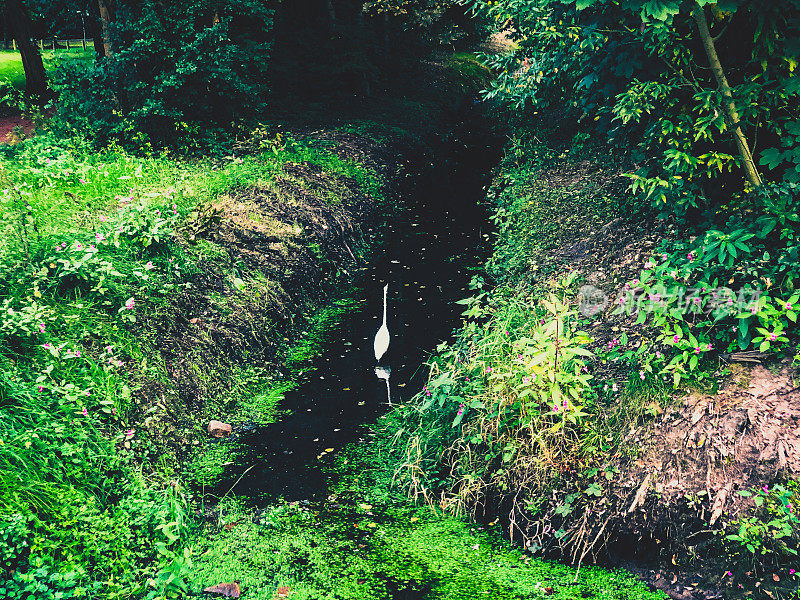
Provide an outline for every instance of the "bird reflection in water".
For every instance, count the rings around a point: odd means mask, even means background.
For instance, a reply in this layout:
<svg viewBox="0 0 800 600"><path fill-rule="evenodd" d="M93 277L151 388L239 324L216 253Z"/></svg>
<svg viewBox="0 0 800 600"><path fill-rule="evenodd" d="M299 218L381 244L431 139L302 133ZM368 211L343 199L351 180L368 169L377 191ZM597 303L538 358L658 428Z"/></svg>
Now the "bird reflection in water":
<svg viewBox="0 0 800 600"><path fill-rule="evenodd" d="M389 382L391 370L389 367L385 367L375 366L375 373L378 378L385 380L387 395L387 401L390 406L392 405L391 399L390 388L390 384Z"/></svg>

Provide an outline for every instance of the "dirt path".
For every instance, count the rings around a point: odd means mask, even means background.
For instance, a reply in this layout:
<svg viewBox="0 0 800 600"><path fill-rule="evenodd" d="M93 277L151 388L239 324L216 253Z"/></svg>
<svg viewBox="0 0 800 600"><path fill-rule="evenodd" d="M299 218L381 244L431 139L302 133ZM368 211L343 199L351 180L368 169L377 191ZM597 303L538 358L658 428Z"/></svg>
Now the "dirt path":
<svg viewBox="0 0 800 600"><path fill-rule="evenodd" d="M34 121L21 115L13 115L11 116L4 116L0 117L0 143L9 144L15 144L19 142L23 139L30 136L35 128Z"/></svg>

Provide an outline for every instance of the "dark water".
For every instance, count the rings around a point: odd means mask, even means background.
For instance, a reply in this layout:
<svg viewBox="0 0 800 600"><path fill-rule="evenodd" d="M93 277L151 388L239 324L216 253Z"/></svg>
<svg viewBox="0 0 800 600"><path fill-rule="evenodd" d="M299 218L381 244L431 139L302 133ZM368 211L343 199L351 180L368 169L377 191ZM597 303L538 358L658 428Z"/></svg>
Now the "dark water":
<svg viewBox="0 0 800 600"><path fill-rule="evenodd" d="M357 277L363 284L364 302L344 319L338 338L313 362L316 369L305 383L287 395L282 406L292 412L280 421L242 436L241 440L252 452L235 470L247 473L235 487L235 493L265 500L281 497L290 500L322 498L327 494L320 461L366 433L366 428L388 410L386 383L376 376L373 339L382 322L383 286L388 283L388 327L392 341L380 365L390 368L390 398L395 404L404 402L420 390L427 376L423 363L439 342L448 339L460 322L462 307L454 302L468 296L472 270L486 259L488 214L480 204L498 146L492 137L478 133L450 146L445 159L418 182L405 201L410 210L392 224L385 246L376 260Z"/></svg>

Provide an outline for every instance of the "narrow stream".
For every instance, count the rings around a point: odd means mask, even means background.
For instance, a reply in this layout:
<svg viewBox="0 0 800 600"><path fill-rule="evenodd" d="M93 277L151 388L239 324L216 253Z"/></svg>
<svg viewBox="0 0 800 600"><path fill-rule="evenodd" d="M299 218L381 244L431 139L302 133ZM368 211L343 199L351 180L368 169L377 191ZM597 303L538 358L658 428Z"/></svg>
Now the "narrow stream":
<svg viewBox="0 0 800 600"><path fill-rule="evenodd" d="M388 410L386 382L376 376L373 339L382 322L383 286L388 283L388 327L392 340L380 366L390 368L390 399L397 404L407 400L423 387L427 374L423 364L428 354L443 340L448 339L460 320L461 307L454 302L467 296L472 270L485 260L488 246L484 238L489 217L481 204L487 177L499 150L493 138L480 134L469 137L470 145L458 144L455 151L418 184L406 201L409 211L392 224L381 256L358 275L366 296L359 309L345 317L338 339L319 356L307 381L286 396L282 406L291 413L272 425L248 433L240 439L252 452L238 468L244 474L234 493L267 502L282 496L285 500L320 499L328 494L319 461L365 434L367 427Z"/></svg>

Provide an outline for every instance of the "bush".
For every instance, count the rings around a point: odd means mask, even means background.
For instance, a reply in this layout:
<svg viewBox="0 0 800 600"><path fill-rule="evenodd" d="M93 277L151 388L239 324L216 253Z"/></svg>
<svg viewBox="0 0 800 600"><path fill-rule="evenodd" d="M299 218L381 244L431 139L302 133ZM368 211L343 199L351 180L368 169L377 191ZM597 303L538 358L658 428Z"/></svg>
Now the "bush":
<svg viewBox="0 0 800 600"><path fill-rule="evenodd" d="M260 105L265 89L263 71L269 56L270 44L267 39L272 23L272 13L254 0L218 4L222 20L218 21L205 3L193 0L164 4L150 0L140 3L119 1L115 21L110 31L113 54L87 67L81 62L64 63L54 77L54 86L60 93L58 116L66 127L91 134L101 143L112 139L133 147L168 145L188 135L202 136L208 128L230 127L233 121Z"/></svg>

